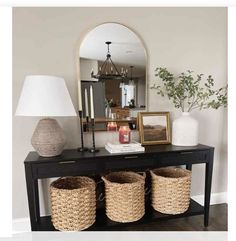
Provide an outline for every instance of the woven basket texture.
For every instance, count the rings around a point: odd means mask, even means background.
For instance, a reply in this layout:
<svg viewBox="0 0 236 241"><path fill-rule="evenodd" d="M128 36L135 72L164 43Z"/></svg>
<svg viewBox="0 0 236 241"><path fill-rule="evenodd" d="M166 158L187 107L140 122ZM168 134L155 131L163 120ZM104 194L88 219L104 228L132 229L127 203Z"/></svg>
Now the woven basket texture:
<svg viewBox="0 0 236 241"><path fill-rule="evenodd" d="M188 209L190 201L191 176L191 171L184 169L178 168L168 167L166 168L161 168L150 171L152 179L152 205L155 210L165 214L177 214L184 213Z"/></svg>
<svg viewBox="0 0 236 241"><path fill-rule="evenodd" d="M123 172L114 172L102 177L102 179L105 183L106 210L106 214L110 219L114 221L123 223L132 222L136 221L143 217L145 213L145 197L144 199L145 192L144 188L145 182L145 177L133 172L127 172L121 171Z"/></svg>
<svg viewBox="0 0 236 241"><path fill-rule="evenodd" d="M67 177L61 178L51 183L50 188L51 201L52 217L52 222L54 226L57 230L66 231L76 231L83 230L91 226L95 222L96 216L96 205L95 182L91 178L85 177L79 176L81 177Z"/></svg>

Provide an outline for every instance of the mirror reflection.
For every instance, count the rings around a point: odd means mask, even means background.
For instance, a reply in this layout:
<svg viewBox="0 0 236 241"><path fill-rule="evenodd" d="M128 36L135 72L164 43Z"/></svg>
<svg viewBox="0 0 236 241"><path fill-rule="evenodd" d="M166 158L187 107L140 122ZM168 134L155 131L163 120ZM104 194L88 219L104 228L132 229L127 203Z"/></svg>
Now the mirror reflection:
<svg viewBox="0 0 236 241"><path fill-rule="evenodd" d="M131 129L135 129L137 113L141 111L145 111L146 105L146 58L145 49L139 37L132 31L128 28L120 24L114 23L107 23L98 26L89 32L85 37L80 46L80 74L82 94L82 98L85 99L85 92L92 84L94 91L94 102L95 114L96 130L116 130L122 125L129 125ZM88 120L86 112L90 105L86 108L84 100L83 106L84 126L85 131L89 130ZM87 91L88 97L89 101L89 91Z"/></svg>

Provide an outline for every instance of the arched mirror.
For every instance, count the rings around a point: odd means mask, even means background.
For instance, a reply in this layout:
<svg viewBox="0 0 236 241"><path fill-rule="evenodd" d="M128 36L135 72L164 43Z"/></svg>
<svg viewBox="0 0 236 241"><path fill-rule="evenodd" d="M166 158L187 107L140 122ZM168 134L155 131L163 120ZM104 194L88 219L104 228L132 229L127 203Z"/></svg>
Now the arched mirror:
<svg viewBox="0 0 236 241"><path fill-rule="evenodd" d="M136 129L136 121L137 113L146 110L146 81L146 51L140 38L131 30L126 26L116 23L104 23L94 28L86 35L81 43L79 51L79 62L82 97L89 100L89 90L91 84L93 86L94 94L95 124L96 122L95 130L114 130L118 129L120 125L129 125L131 129ZM84 131L89 130L89 125L86 120L89 111L86 105L86 101L83 101Z"/></svg>

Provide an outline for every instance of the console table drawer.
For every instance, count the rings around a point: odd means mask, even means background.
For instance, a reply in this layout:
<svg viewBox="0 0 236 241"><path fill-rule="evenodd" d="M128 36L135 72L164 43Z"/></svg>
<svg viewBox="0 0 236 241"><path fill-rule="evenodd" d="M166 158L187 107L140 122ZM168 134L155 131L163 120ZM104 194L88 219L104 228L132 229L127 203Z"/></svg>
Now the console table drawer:
<svg viewBox="0 0 236 241"><path fill-rule="evenodd" d="M49 163L34 165L33 168L33 175L38 178L58 177L65 176L81 175L85 175L91 172L95 172L97 168L97 164L95 163L89 162L79 163L76 161L62 161L60 162L53 163Z"/></svg>
<svg viewBox="0 0 236 241"><path fill-rule="evenodd" d="M106 161L105 165L105 169L108 170L117 170L121 169L125 170L134 169L139 169L141 170L145 168L149 168L153 166L153 162L154 162L153 158L147 158L137 155L133 154L135 155L129 155L120 157L115 160Z"/></svg>
<svg viewBox="0 0 236 241"><path fill-rule="evenodd" d="M156 162L160 161L167 162L171 162L175 161L176 163L180 162L179 163L185 162L184 163L188 162L195 163L205 163L207 160L209 153L208 155L208 151L200 151L194 152L188 151L190 152L185 151L187 152L179 152L178 154L174 153L165 153L163 154L161 153L156 156Z"/></svg>

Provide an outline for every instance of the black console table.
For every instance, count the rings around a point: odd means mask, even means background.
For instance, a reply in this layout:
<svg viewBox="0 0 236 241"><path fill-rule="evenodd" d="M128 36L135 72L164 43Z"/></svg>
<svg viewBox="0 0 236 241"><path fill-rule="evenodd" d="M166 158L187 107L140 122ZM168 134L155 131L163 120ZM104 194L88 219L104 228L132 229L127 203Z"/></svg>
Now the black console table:
<svg viewBox="0 0 236 241"><path fill-rule="evenodd" d="M141 153L115 154L111 154L102 148L98 153L88 153L90 152L81 153L76 150L64 150L62 155L49 158L41 157L35 152L30 152L24 162L28 197L28 202L30 215L31 227L32 231L51 231L55 230L51 222L51 216L40 216L38 184L38 180L46 178L57 177L81 175L97 175L106 173L110 171L126 170L143 171L150 169L167 166L171 166L186 165L187 169L191 170L193 164L198 164L205 163L205 197L203 206L191 199L190 206L186 213L175 215L165 215L157 212L149 205L146 206L146 212L144 217L138 221L131 224L147 223L155 220L175 218L189 216L204 214L204 225L208 227L212 174L213 164L214 148L209 146L201 145L190 147L179 147L171 145L159 145L157 146L146 146L145 152ZM111 221L106 217L104 208L97 209L97 222L87 230L111 230L114 228L122 230L123 225L130 225L128 224L123 224Z"/></svg>

